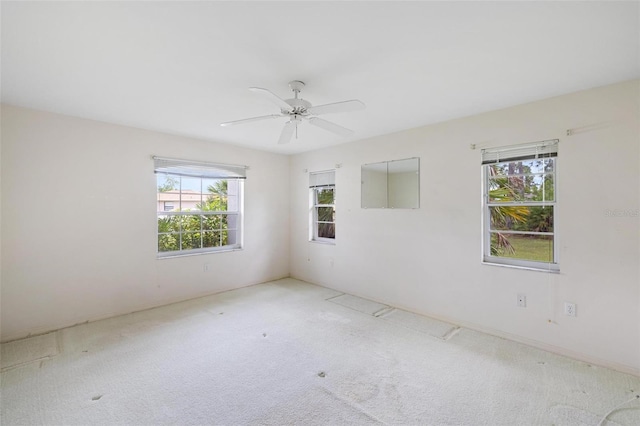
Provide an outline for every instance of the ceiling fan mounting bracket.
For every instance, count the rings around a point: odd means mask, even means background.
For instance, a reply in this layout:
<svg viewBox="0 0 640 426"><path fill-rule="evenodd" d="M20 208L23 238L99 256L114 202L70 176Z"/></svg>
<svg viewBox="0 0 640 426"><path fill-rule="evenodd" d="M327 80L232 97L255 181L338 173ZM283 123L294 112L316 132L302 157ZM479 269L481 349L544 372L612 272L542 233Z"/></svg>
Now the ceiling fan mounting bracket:
<svg viewBox="0 0 640 426"><path fill-rule="evenodd" d="M301 81L297 80L294 80L288 83L292 91L296 94L296 98L297 98L297 94L305 87L305 83Z"/></svg>

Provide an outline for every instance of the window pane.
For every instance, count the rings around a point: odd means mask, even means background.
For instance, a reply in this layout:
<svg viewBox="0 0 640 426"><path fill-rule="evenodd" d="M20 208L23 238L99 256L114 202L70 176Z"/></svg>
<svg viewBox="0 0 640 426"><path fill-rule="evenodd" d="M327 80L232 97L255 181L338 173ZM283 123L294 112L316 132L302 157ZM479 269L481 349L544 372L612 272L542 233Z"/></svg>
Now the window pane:
<svg viewBox="0 0 640 426"><path fill-rule="evenodd" d="M201 209L202 196L201 191L201 178L181 177L181 211L192 211Z"/></svg>
<svg viewBox="0 0 640 426"><path fill-rule="evenodd" d="M539 174L537 175L516 176L508 177L504 176L500 177L490 177L488 194L490 202L520 202L543 201L554 201L554 181L553 174Z"/></svg>
<svg viewBox="0 0 640 426"><path fill-rule="evenodd" d="M197 215L186 215L181 216L182 232L200 232L201 228L201 216Z"/></svg>
<svg viewBox="0 0 640 426"><path fill-rule="evenodd" d="M177 216L170 216L160 215L157 220L158 228L158 233L178 232L180 229L180 218Z"/></svg>
<svg viewBox="0 0 640 426"><path fill-rule="evenodd" d="M553 262L553 236L543 235L530 235L491 233L491 255L494 256L541 262Z"/></svg>
<svg viewBox="0 0 640 426"><path fill-rule="evenodd" d="M214 231L219 229L223 229L227 227L226 219L226 215L217 214L215 215L208 215L202 217L202 228L210 231Z"/></svg>
<svg viewBox="0 0 640 426"><path fill-rule="evenodd" d="M229 235L228 231L224 230L222 231L216 231L210 232L207 240L209 244L212 244L211 247L216 247L225 246L231 244L229 241Z"/></svg>
<svg viewBox="0 0 640 426"><path fill-rule="evenodd" d="M170 211L178 210L180 201L179 181L179 177L168 175L157 174L157 185L158 189L157 196L157 212Z"/></svg>
<svg viewBox="0 0 640 426"><path fill-rule="evenodd" d="M166 174L157 173L156 175L158 192L163 193L171 191L178 191L180 186L179 183L179 176L177 176Z"/></svg>
<svg viewBox="0 0 640 426"><path fill-rule="evenodd" d="M175 251L179 250L179 233L171 233L169 234L162 234L158 235L158 251L160 252Z"/></svg>
<svg viewBox="0 0 640 426"><path fill-rule="evenodd" d="M215 247L219 246L219 242L220 240L219 236L219 232L218 232L207 231L203 232L203 243L202 247L204 248L211 247Z"/></svg>
<svg viewBox="0 0 640 426"><path fill-rule="evenodd" d="M490 221L490 230L505 230L531 232L554 232L554 206L500 206L498 207L489 207Z"/></svg>
<svg viewBox="0 0 640 426"><path fill-rule="evenodd" d="M335 222L335 211L333 207L318 207L317 210L317 220L320 222Z"/></svg>
<svg viewBox="0 0 640 426"><path fill-rule="evenodd" d="M549 159L532 160L498 163L489 166L490 170L490 176L508 176L538 173L552 173L554 170L554 158L547 158Z"/></svg>
<svg viewBox="0 0 640 426"><path fill-rule="evenodd" d="M195 249L201 247L201 232L186 232L182 234L181 250Z"/></svg>
<svg viewBox="0 0 640 426"><path fill-rule="evenodd" d="M334 188L319 188L317 189L316 190L316 204L334 204Z"/></svg>
<svg viewBox="0 0 640 426"><path fill-rule="evenodd" d="M317 223L318 229L318 237L321 238L335 238L335 225L331 223L319 223L318 225Z"/></svg>
<svg viewBox="0 0 640 426"><path fill-rule="evenodd" d="M203 193L203 210L216 211L228 211L228 180L212 179L202 179Z"/></svg>

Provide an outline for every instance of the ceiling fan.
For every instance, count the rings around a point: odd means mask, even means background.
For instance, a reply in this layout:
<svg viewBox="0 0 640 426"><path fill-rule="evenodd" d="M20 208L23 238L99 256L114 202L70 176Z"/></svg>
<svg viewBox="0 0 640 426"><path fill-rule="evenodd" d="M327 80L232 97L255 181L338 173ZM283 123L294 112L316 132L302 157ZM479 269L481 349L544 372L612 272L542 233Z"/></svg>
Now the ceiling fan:
<svg viewBox="0 0 640 426"><path fill-rule="evenodd" d="M315 116L325 114L355 111L365 109L365 104L358 100L350 100L315 106L306 100L299 98L299 94L306 84L301 81L296 80L289 82L289 86L294 93L294 98L284 100L267 89L255 87L250 87L249 90L262 96L275 104L280 110L280 114L274 114L221 123L221 126L227 126L247 123L255 121L284 117L289 118L282 130L278 143L282 144L289 143L295 132L297 136L297 126L304 121L308 121L311 124L341 136L347 136L352 135L353 131L339 125Z"/></svg>

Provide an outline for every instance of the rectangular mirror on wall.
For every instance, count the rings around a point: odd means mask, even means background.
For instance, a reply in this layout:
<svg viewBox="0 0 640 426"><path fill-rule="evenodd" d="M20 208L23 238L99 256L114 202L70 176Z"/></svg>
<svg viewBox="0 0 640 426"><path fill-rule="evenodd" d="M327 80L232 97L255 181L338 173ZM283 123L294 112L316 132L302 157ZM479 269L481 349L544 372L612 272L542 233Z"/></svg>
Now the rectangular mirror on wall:
<svg viewBox="0 0 640 426"><path fill-rule="evenodd" d="M419 158L405 159L366 164L361 167L361 208L388 208L415 209L419 208Z"/></svg>

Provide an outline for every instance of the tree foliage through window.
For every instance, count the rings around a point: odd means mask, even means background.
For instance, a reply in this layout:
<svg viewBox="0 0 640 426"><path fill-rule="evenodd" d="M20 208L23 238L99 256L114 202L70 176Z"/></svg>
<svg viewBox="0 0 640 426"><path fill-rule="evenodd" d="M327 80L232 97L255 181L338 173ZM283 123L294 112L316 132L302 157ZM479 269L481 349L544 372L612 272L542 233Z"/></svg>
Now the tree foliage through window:
<svg viewBox="0 0 640 426"><path fill-rule="evenodd" d="M158 192L166 196L173 195L177 198L176 207L172 212L158 212L157 224L158 228L158 252L172 252L220 247L237 244L238 199L237 195L238 181L232 181L234 189L233 204L229 209L229 181L225 179L218 180L189 178L189 183L199 182L200 187L185 188L183 179L179 176L165 175L158 175ZM206 188L201 188L206 184Z"/></svg>
<svg viewBox="0 0 640 426"><path fill-rule="evenodd" d="M487 165L487 201L490 226L490 251L492 256L509 257L534 261L553 262L555 186L555 158L505 162Z"/></svg>

